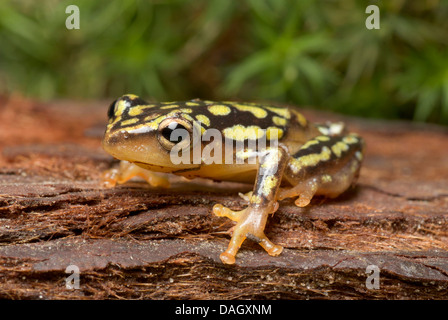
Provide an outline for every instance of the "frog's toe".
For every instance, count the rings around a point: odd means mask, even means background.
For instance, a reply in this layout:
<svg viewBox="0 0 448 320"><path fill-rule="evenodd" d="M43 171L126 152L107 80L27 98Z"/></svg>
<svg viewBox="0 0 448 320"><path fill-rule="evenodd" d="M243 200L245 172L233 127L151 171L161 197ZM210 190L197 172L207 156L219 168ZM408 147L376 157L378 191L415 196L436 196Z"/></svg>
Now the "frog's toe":
<svg viewBox="0 0 448 320"><path fill-rule="evenodd" d="M267 254L270 254L272 256L277 256L281 254L283 250L283 247L279 245L274 245L272 250L267 252L269 253Z"/></svg>
<svg viewBox="0 0 448 320"><path fill-rule="evenodd" d="M276 245L269 240L264 234L263 237L261 240L259 244L263 247L268 254L272 256L276 256L280 255L283 250L283 247L279 245Z"/></svg>
<svg viewBox="0 0 448 320"><path fill-rule="evenodd" d="M101 185L107 188L112 188L116 186L118 179L119 175L119 171L116 169L111 169L103 172L101 176Z"/></svg>
<svg viewBox="0 0 448 320"><path fill-rule="evenodd" d="M246 193L239 193L238 195L244 200L248 202L249 202L252 196L253 192L251 191L250 191Z"/></svg>
<svg viewBox="0 0 448 320"><path fill-rule="evenodd" d="M296 206L300 207L304 207L308 205L309 205L309 204L311 200L311 199L312 198L308 197L301 196L294 201L296 202L294 202Z"/></svg>
<svg viewBox="0 0 448 320"><path fill-rule="evenodd" d="M273 256L277 256L282 253L283 248L281 245L276 245L269 240L263 232L258 232L248 231L249 228L240 226L235 229L230 242L227 250L220 255L221 261L226 264L235 264L235 256L239 250L242 244L246 238L254 241L258 243L269 255ZM255 232L258 235L254 235Z"/></svg>
<svg viewBox="0 0 448 320"><path fill-rule="evenodd" d="M220 256L221 261L226 264L234 264L235 262L235 256L226 252L223 252Z"/></svg>
<svg viewBox="0 0 448 320"><path fill-rule="evenodd" d="M239 221L242 214L246 209L245 209L241 211L234 211L220 204L215 204L212 210L214 214L219 217L226 217L232 220L233 221Z"/></svg>
<svg viewBox="0 0 448 320"><path fill-rule="evenodd" d="M312 180L303 182L290 189L284 189L280 190L278 198L280 200L287 198L293 198L299 196L295 201L295 205L299 207L304 207L308 205L311 201L319 187L319 185L313 178Z"/></svg>
<svg viewBox="0 0 448 320"><path fill-rule="evenodd" d="M237 227L238 228L235 228L228 246L227 250L220 255L220 258L223 263L228 264L234 264L235 262L235 257L246 237L245 233L242 229Z"/></svg>
<svg viewBox="0 0 448 320"><path fill-rule="evenodd" d="M170 187L170 183L168 179L168 178L149 172L150 173L143 176L142 176L151 186L156 187L168 188Z"/></svg>

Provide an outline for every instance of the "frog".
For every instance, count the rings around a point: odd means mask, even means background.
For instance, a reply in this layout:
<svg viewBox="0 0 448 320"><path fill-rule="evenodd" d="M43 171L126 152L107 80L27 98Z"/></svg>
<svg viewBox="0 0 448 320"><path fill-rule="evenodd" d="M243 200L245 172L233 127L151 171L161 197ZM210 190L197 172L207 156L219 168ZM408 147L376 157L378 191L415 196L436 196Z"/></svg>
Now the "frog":
<svg viewBox="0 0 448 320"><path fill-rule="evenodd" d="M153 187L169 188L168 173L189 179L202 178L218 181L240 182L253 185L252 191L241 195L246 203L243 210L234 210L219 203L214 204L212 211L215 216L227 218L234 221L227 249L219 255L223 264L234 264L238 252L246 239L256 242L271 256L279 256L284 248L273 242L264 234L268 218L278 210L280 202L291 197L297 207L309 206L313 197L336 198L355 185L358 179L364 155L364 139L357 134L348 131L343 122L312 123L295 107L253 102L193 100L166 102L147 102L137 95L125 94L113 102L108 109L108 122L102 142L103 149L115 158L121 160L119 168L108 169L102 177L106 188L122 184L137 176L143 178ZM180 160L172 155L179 156L183 152L187 155ZM215 132L213 139L206 135L210 132Z"/></svg>

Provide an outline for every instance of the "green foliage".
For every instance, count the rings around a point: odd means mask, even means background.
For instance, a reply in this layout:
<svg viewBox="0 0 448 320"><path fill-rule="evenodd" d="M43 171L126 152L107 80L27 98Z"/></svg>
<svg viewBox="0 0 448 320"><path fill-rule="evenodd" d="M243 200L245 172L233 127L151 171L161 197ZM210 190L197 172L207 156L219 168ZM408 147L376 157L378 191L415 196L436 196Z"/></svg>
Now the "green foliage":
<svg viewBox="0 0 448 320"><path fill-rule="evenodd" d="M197 97L207 99L236 99L258 101L266 100L317 107L367 117L405 118L448 124L448 36L448 0L417 1L405 0L374 2L380 9L380 30L368 30L365 26L367 1L355 0L256 0L236 1L214 0L138 0L130 1L108 0L40 0L2 0L0 4L0 92L18 91L30 96L46 99L58 97L83 98L113 98L125 93L132 93L158 100L188 99ZM65 7L74 3L81 9L80 30L67 30Z"/></svg>

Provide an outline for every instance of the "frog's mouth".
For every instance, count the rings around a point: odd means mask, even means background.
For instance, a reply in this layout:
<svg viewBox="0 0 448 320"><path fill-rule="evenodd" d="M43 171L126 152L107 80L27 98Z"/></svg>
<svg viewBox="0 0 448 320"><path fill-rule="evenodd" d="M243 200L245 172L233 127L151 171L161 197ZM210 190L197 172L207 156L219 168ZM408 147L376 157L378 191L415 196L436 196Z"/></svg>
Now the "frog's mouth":
<svg viewBox="0 0 448 320"><path fill-rule="evenodd" d="M140 167L151 171L169 173L178 174L186 172L199 170L201 167L201 165L196 165L195 167L191 167L182 169L176 168L178 167L162 166L136 161L132 162L139 167Z"/></svg>
<svg viewBox="0 0 448 320"><path fill-rule="evenodd" d="M173 171L171 172L174 174L182 174L187 172L196 171L200 169L201 167L201 165L197 165L196 167L189 168Z"/></svg>

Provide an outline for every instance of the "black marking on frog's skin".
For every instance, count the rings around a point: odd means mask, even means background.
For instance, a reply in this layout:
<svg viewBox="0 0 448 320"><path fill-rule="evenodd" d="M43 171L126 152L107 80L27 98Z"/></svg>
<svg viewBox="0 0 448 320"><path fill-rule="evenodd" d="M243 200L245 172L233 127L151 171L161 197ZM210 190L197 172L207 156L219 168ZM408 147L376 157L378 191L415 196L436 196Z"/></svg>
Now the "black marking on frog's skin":
<svg viewBox="0 0 448 320"><path fill-rule="evenodd" d="M115 105L118 100L119 99L117 99L113 101L110 105L107 112L108 119L110 119L114 118L115 114Z"/></svg>
<svg viewBox="0 0 448 320"><path fill-rule="evenodd" d="M300 157L312 154L321 153L324 146L331 149L339 143L347 146L350 150L350 146L354 146L356 148L360 148L362 145L362 139L357 136L351 135L349 136L352 140L351 143L348 143L343 140L347 138L347 136L322 136L316 137L312 140L308 141L302 148L293 155L294 158L300 158ZM341 149L341 155L339 156L332 150L332 158L329 160L333 160L336 158L343 158L344 156L349 150L346 150Z"/></svg>
<svg viewBox="0 0 448 320"><path fill-rule="evenodd" d="M293 155L292 163L297 165L298 164L301 169L293 174L298 177L304 175L311 176L317 174L319 170L328 169L335 166L339 167L351 160L356 151L362 151L364 144L363 139L357 135L351 134L352 135L332 136L322 136L316 137L312 140L308 141L300 150ZM318 162L310 166L304 159L310 156L315 156Z"/></svg>
<svg viewBox="0 0 448 320"><path fill-rule="evenodd" d="M127 96L127 95L123 97L123 99L124 101L129 102L129 108L130 108L141 105L147 105L148 103L139 97L135 96Z"/></svg>
<svg viewBox="0 0 448 320"><path fill-rule="evenodd" d="M267 111L267 116L263 118L259 118L255 116L255 115L248 111L243 111L239 110L229 103L221 103L217 102L216 105L222 105L227 107L231 110L227 115L223 116L214 114L210 112L209 108L205 108L205 110L201 110L199 111L210 119L210 128L214 128L222 132L225 129L233 126L237 124L246 127L250 126L254 126L258 127L262 129L266 129L269 127L276 127L282 129L285 133L287 130L287 125L283 126L278 126L274 124L272 118L276 114L273 114Z"/></svg>
<svg viewBox="0 0 448 320"><path fill-rule="evenodd" d="M262 240L262 239L250 233L247 233L246 235L247 239L252 241L256 243L260 243Z"/></svg>
<svg viewBox="0 0 448 320"><path fill-rule="evenodd" d="M173 117L186 115L191 119L209 119L208 123L202 123L203 129L213 128L223 132L224 129L234 126L236 124L246 127L258 127L262 129L273 128L278 128L282 130L283 136L286 136L291 120L285 117L287 109L279 107L265 106L252 103L222 102L203 101L196 99L188 101L183 101L155 103L149 104L153 107L146 107L149 103L135 96L124 96L120 99L127 102L127 106L122 112L119 120L117 118L110 131L136 127L151 123L159 117L170 113ZM224 115L213 112L215 107L223 106L231 111ZM145 107L136 115L130 115L131 110L140 106ZM109 117L114 120L113 108L111 107L108 113Z"/></svg>

